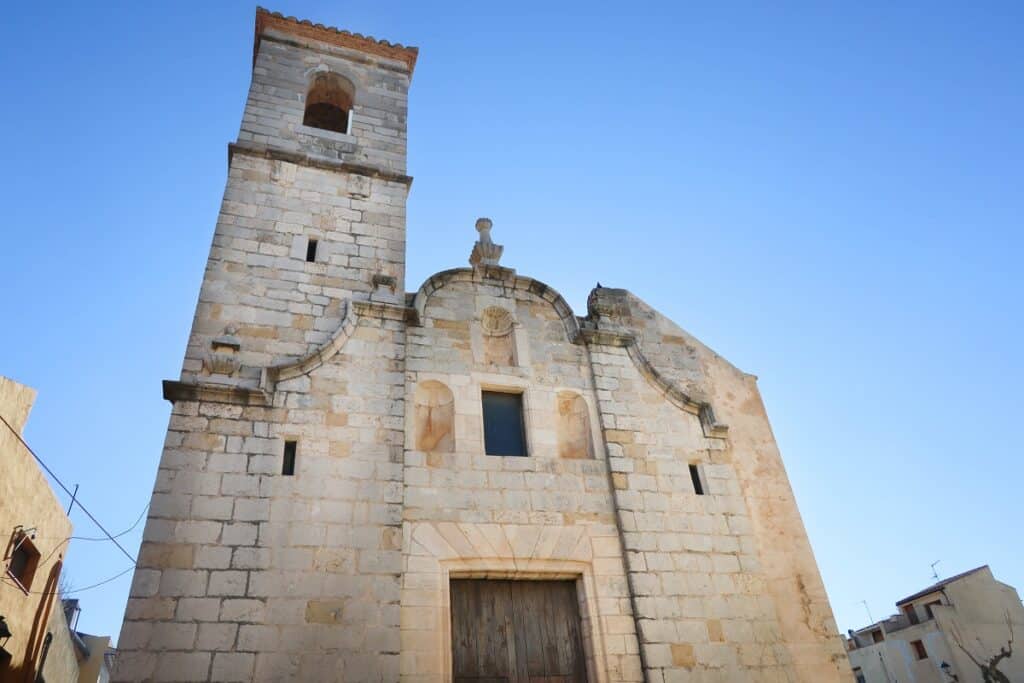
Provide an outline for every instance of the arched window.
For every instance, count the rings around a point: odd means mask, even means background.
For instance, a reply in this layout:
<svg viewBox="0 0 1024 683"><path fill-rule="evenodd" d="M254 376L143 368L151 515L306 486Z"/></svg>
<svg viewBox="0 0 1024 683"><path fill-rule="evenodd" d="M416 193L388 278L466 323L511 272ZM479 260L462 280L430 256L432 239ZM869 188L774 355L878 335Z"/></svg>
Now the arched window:
<svg viewBox="0 0 1024 683"><path fill-rule="evenodd" d="M306 99L306 106L303 121L303 125L341 133L349 133L351 112L354 98L354 86L350 81L336 74L321 72L314 75Z"/></svg>

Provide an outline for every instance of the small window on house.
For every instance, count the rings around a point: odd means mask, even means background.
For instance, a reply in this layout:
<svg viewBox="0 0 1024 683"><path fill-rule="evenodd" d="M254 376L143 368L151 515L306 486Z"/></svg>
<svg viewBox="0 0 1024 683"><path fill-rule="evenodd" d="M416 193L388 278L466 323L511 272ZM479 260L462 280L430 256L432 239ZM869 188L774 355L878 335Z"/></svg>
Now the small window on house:
<svg viewBox="0 0 1024 683"><path fill-rule="evenodd" d="M40 558L40 554L28 535L19 534L15 541L15 547L10 556L7 570L9 575L26 591L30 590L36 569Z"/></svg>
<svg viewBox="0 0 1024 683"><path fill-rule="evenodd" d="M921 640L914 640L911 644L915 654L917 660L922 660L928 658L927 652L923 643Z"/></svg>
<svg viewBox="0 0 1024 683"><path fill-rule="evenodd" d="M698 495L704 495L704 487L701 480L701 476L698 465L694 464L689 464L689 470L695 494Z"/></svg>
<svg viewBox="0 0 1024 683"><path fill-rule="evenodd" d="M903 608L904 613L908 618L911 625L915 625L920 622L916 610L913 605L905 605Z"/></svg>
<svg viewBox="0 0 1024 683"><path fill-rule="evenodd" d="M854 667L853 672L857 683L866 683L866 679L860 667Z"/></svg>
<svg viewBox="0 0 1024 683"><path fill-rule="evenodd" d="M350 81L336 74L321 72L314 76L307 94L303 125L330 131L346 134L350 132L350 120L354 97L354 86Z"/></svg>
<svg viewBox="0 0 1024 683"><path fill-rule="evenodd" d="M309 262L314 262L316 261L318 242L316 239L309 239L307 244L306 261Z"/></svg>
<svg viewBox="0 0 1024 683"><path fill-rule="evenodd" d="M879 643L884 641L884 635L881 629L876 629L871 632L871 636L874 643Z"/></svg>
<svg viewBox="0 0 1024 683"><path fill-rule="evenodd" d="M293 441L285 441L282 466L282 474L286 476L293 476L295 472L295 464L297 448L297 441Z"/></svg>
<svg viewBox="0 0 1024 683"><path fill-rule="evenodd" d="M928 620L934 619L933 607L941 605L941 601L938 600L927 603L924 607L927 615Z"/></svg>
<svg viewBox="0 0 1024 683"><path fill-rule="evenodd" d="M489 455L514 456L527 456L524 429L522 402L522 394L490 391L482 391L485 451Z"/></svg>

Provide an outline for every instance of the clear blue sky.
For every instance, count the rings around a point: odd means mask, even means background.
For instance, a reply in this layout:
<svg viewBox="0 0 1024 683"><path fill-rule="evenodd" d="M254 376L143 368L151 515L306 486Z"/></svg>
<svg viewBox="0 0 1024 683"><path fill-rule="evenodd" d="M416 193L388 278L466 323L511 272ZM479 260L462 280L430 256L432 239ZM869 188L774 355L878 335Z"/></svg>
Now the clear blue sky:
<svg viewBox="0 0 1024 683"><path fill-rule="evenodd" d="M1021 418L1024 173L1024 11L1019 3L705 3L556 3L288 2L271 9L422 48L410 99L409 168L415 179L408 207L408 289L436 271L466 264L478 215L492 216L506 264L555 286L581 314L593 283L631 289L746 371L757 375L841 630L867 623L863 599L878 619L900 598L928 584L933 560L943 576L989 562L997 577L1024 590ZM254 5L239 2L16 3L4 10L5 38L0 44L5 139L0 176L3 257L0 371L40 390L27 439L112 532L128 527L149 500L170 408L160 397L160 379L177 377L224 184L227 145L236 135L250 76ZM74 586L86 586L123 570L128 563L109 543L74 541L67 566ZM129 576L81 595L83 630L117 635L129 581ZM77 533L97 536L87 519L74 513ZM123 538L135 553L142 526Z"/></svg>

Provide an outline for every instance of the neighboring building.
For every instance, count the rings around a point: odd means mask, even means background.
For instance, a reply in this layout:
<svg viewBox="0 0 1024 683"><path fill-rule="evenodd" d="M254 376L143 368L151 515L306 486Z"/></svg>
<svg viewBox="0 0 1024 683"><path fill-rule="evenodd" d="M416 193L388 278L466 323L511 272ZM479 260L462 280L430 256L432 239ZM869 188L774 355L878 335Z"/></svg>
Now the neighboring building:
<svg viewBox="0 0 1024 683"><path fill-rule="evenodd" d="M846 645L855 676L860 683L1015 683L1024 680L1024 656L1012 657L1016 637L1024 633L1024 608L1015 589L994 579L988 565L949 578L896 603L899 614L851 633Z"/></svg>
<svg viewBox="0 0 1024 683"><path fill-rule="evenodd" d="M110 674L116 653L110 644L110 636L95 636L77 631L78 616L80 612L78 599L66 599L62 601L65 618L72 641L75 645L76 671L76 678L69 678L65 680L75 680L79 683L106 683L110 681Z"/></svg>
<svg viewBox="0 0 1024 683"><path fill-rule="evenodd" d="M410 293L405 290L406 99L417 50L258 10L252 81L238 139L229 146L228 180L180 378L163 385L172 413L119 644L115 681L453 681L851 681L824 588L753 376L743 373L626 290L595 288L583 318L552 288L501 265L489 220L480 219L470 267L441 271Z"/></svg>
<svg viewBox="0 0 1024 683"><path fill-rule="evenodd" d="M0 586L0 681L34 682L53 650L59 651L68 638L66 629L61 630L62 617L57 597L59 578L72 528L71 522L22 438L22 432L35 398L35 391L0 375L0 482L0 541L4 545L2 575Z"/></svg>
<svg viewBox="0 0 1024 683"><path fill-rule="evenodd" d="M37 678L33 679L36 683L107 683L110 679L110 673L114 650L110 646L110 636L93 636L76 631L79 612L78 599L62 599L60 609L51 610L48 633L53 634L48 647L44 648L46 658L41 658L41 670Z"/></svg>

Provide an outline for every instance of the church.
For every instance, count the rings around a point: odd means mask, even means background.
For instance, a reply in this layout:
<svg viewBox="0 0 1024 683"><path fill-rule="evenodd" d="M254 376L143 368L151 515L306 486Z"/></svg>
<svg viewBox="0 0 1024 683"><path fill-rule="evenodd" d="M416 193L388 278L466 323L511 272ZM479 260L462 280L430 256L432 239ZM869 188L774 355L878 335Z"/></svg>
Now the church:
<svg viewBox="0 0 1024 683"><path fill-rule="evenodd" d="M852 682L849 665L756 382L629 291L597 286L583 311L573 311L557 290L502 261L501 228L484 217L466 228L468 265L443 269L422 283L405 283L408 95L418 50L258 9L256 18L252 78L239 133L228 149L228 175L180 377L162 384L172 410L120 638L115 681L270 681L423 683Z"/></svg>

